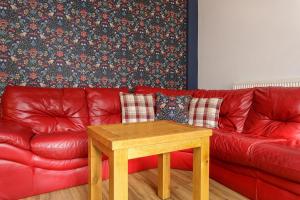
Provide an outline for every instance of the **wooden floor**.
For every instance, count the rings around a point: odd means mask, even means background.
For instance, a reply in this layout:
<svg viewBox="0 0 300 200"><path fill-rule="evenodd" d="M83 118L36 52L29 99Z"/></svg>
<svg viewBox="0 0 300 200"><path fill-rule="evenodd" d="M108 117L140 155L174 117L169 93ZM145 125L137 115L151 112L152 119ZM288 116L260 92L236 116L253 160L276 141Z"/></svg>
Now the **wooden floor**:
<svg viewBox="0 0 300 200"><path fill-rule="evenodd" d="M150 170L144 171L129 175L129 200L159 200L156 194L156 189L157 185L156 181L157 177L157 170L154 169ZM171 200L192 200L192 171L172 170L171 173ZM25 199L27 200L87 200L87 193L88 189L86 184L82 186L80 186L45 194L40 195L28 198ZM246 200L246 198L235 192L225 187L214 180L210 180L210 200ZM103 182L104 192L103 199L108 200L108 182L107 180Z"/></svg>

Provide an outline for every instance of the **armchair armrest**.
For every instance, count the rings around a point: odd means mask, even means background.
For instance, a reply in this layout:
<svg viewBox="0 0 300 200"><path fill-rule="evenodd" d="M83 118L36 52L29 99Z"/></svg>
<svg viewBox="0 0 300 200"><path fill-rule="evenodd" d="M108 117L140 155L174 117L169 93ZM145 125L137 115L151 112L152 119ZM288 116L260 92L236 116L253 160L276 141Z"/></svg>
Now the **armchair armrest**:
<svg viewBox="0 0 300 200"><path fill-rule="evenodd" d="M0 143L4 143L16 146L17 147L28 150L30 149L30 141L33 135L34 135L31 129L23 126L15 122L0 119Z"/></svg>

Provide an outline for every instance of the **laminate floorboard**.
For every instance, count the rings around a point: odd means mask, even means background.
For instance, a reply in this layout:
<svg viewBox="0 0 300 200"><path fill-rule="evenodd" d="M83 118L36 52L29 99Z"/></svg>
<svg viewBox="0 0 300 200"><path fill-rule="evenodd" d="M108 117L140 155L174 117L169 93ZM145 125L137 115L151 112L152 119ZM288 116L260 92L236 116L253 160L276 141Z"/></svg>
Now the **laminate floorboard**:
<svg viewBox="0 0 300 200"><path fill-rule="evenodd" d="M157 180L157 170L153 169L149 170L140 172L129 175L129 200L161 200L156 194ZM171 200L192 200L192 171L187 171L177 170L171 169ZM57 191L26 198L23 200L87 200L88 189L87 185L79 186ZM246 200L248 199L215 181L211 179L210 182L210 200ZM103 181L103 186L104 190L103 195L103 200L108 200L108 180Z"/></svg>

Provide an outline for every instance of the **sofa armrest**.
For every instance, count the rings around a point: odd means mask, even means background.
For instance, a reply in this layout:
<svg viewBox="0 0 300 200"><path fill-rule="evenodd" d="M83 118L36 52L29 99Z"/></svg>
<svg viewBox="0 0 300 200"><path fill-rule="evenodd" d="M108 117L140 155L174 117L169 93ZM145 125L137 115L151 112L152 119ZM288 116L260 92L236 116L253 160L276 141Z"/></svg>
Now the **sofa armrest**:
<svg viewBox="0 0 300 200"><path fill-rule="evenodd" d="M17 147L28 150L30 149L30 141L33 135L33 133L31 129L23 126L15 122L0 119L0 143L4 143L16 146Z"/></svg>

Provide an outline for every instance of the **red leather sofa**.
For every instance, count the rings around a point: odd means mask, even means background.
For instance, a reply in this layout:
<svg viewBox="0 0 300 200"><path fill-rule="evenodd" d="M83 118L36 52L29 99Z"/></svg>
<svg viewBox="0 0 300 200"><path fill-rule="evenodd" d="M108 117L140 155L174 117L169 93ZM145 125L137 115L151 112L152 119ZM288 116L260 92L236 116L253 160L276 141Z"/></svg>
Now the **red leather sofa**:
<svg viewBox="0 0 300 200"><path fill-rule="evenodd" d="M0 122L0 199L16 199L87 183L87 140L86 127L91 124L121 123L121 113L119 95L120 90L126 93L127 89L74 88L66 89L39 88L8 86L2 98L2 118ZM224 98L220 114L219 129L213 130L213 135L211 139L211 155L210 174L212 178L252 199L267 200L285 199L290 200L300 199L300 88L263 88L240 90L206 90L186 91L161 89L140 86L136 88L136 93L144 93L161 92L168 95L179 95L188 94L197 97L220 97ZM179 169L192 170L192 149L172 153L171 167ZM129 161L129 173L158 167L156 155ZM108 178L108 162L104 155L103 160L103 172L104 178Z"/></svg>

